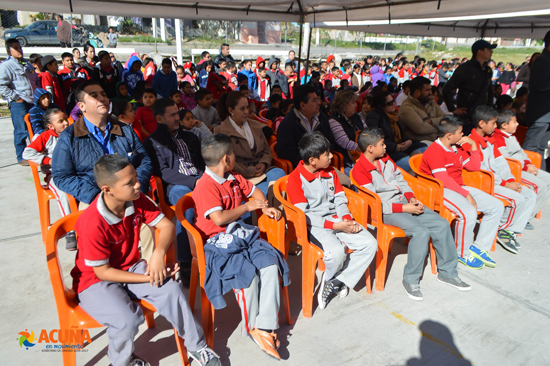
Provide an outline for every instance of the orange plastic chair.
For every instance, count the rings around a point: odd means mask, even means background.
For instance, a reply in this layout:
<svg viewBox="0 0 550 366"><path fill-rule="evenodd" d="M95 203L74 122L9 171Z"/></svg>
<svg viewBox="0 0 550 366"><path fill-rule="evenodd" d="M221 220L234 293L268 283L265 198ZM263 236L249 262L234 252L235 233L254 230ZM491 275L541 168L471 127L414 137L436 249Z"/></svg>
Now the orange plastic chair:
<svg viewBox="0 0 550 366"><path fill-rule="evenodd" d="M46 243L46 235L51 224L50 200L56 200L54 193L50 190L46 184L41 183L38 171L38 164L31 161L29 161L36 191L39 211L39 217L43 243ZM78 212L78 205L76 200L68 194L71 212Z"/></svg>
<svg viewBox="0 0 550 366"><path fill-rule="evenodd" d="M34 135L32 127L30 120L30 115L28 112L24 117L24 118L29 136L29 137L32 142Z"/></svg>
<svg viewBox="0 0 550 366"><path fill-rule="evenodd" d="M287 174L289 174L293 171L293 167L292 163L288 160L284 159L278 157L276 151L276 140L275 142L270 144L270 146L272 154L272 165L281 169Z"/></svg>
<svg viewBox="0 0 550 366"><path fill-rule="evenodd" d="M172 221L173 217L175 217L175 206L170 204L166 202L165 195L163 189L163 185L162 180L160 177L153 175L150 181L151 186L150 191L153 201L157 202L163 213L168 219Z"/></svg>
<svg viewBox="0 0 550 366"><path fill-rule="evenodd" d="M75 122L70 116L66 119L68 119L69 125L71 125Z"/></svg>
<svg viewBox="0 0 550 366"><path fill-rule="evenodd" d="M270 109L265 109L261 110L258 114L259 114L259 117L266 119L268 118L265 117L266 115L269 110Z"/></svg>
<svg viewBox="0 0 550 366"><path fill-rule="evenodd" d="M270 127L272 127L272 122L268 119L264 118L260 116L254 115L254 120L258 121L267 125Z"/></svg>
<svg viewBox="0 0 550 366"><path fill-rule="evenodd" d="M57 245L60 238L68 232L74 230L76 221L83 211L78 211L56 221L48 232L46 242L47 264L57 308L60 325L60 329L77 329L81 332L86 329L104 327L90 316L80 307L77 296L73 289L66 286L63 280L63 275L58 256ZM152 305L143 300L135 301L141 306L146 322L148 328L155 327L155 322L154 315L155 309ZM190 365L187 356L187 351L184 345L184 341L174 328L176 341L182 365ZM62 352L63 362L63 366L76 366L76 352ZM173 264L173 246L166 255L166 261ZM158 239L158 231L155 239Z"/></svg>
<svg viewBox="0 0 550 366"><path fill-rule="evenodd" d="M332 166L337 169L341 171L343 173L345 173L344 167L345 167L343 154L340 153L336 151L332 151L333 156L332 161Z"/></svg>
<svg viewBox="0 0 550 366"><path fill-rule="evenodd" d="M383 220L382 203L380 197L375 193L359 185L353 178L353 168L350 173L350 178L352 182L358 189L360 194L368 204L368 215L365 215L366 221L361 223L365 228L368 223L377 228L377 241L379 247L376 256L376 266L375 287L377 291L383 291L385 286L387 261L394 239L407 236L403 230L395 226L384 224ZM405 179L418 199L429 208L433 210L434 202L434 196L431 187L400 169ZM432 271L433 274L437 274L437 266L435 252L430 240L430 256Z"/></svg>
<svg viewBox="0 0 550 366"><path fill-rule="evenodd" d="M521 145L523 144L526 137L526 132L527 134L528 127L522 126L518 126L516 131L514 135L520 144Z"/></svg>
<svg viewBox="0 0 550 366"><path fill-rule="evenodd" d="M269 145L271 146L272 144L277 142L277 136L275 132L274 134L270 136L268 140L267 140Z"/></svg>
<svg viewBox="0 0 550 366"><path fill-rule="evenodd" d="M204 250L204 241L200 234L194 226L185 219L184 213L189 209L195 209L195 203L190 192L178 200L176 207L176 214L178 219L186 230L188 234L192 254L193 258L192 261L189 299L191 310L194 311L196 291L199 277L200 279L201 309L201 323L204 331L206 342L213 349L214 337L214 320L215 310L208 299L204 288L205 280L206 262ZM257 210L258 220L258 226L261 232L261 237L282 253L286 260L289 248L285 244L284 236L285 228L285 221L283 217L278 220L272 219L263 214L261 210ZM286 318L288 324L292 324L288 292L288 288L283 286L282 292Z"/></svg>
<svg viewBox="0 0 550 366"><path fill-rule="evenodd" d="M285 239L287 246L289 242L288 237L293 235L293 240L302 247L302 308L303 316L307 318L312 317L315 274L316 265L321 271L325 271L325 265L323 260L324 254L321 248L309 242L306 218L304 212L292 204L285 198L283 198L283 192L286 192L286 188L288 180L288 176L279 178L274 185L274 192L275 196L283 205L287 222L287 235ZM357 222L365 222L364 217L368 211L366 203L359 194L345 188L344 189L349 202L349 208ZM370 271L368 268L365 274L366 280L367 292L372 293L370 277Z"/></svg>

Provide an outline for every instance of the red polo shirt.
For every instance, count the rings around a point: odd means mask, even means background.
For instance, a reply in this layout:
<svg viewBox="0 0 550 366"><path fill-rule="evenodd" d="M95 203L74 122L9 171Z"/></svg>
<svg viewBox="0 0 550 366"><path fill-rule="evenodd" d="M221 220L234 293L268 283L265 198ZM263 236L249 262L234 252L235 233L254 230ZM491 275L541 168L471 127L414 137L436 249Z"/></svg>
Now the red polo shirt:
<svg viewBox="0 0 550 366"><path fill-rule="evenodd" d="M71 272L73 279L73 290L79 293L92 285L101 281L95 274L93 268L109 263L110 267L126 271L140 260L139 243L141 225L144 223L150 226L156 226L164 216L156 205L143 194L136 200L127 202L124 218L120 219L107 209L103 200L102 192L79 217L75 227L78 239L78 248L75 266Z"/></svg>
<svg viewBox="0 0 550 366"><path fill-rule="evenodd" d="M207 167L204 174L197 182L193 194L196 207L196 219L195 226L204 238L209 238L221 232L225 232L226 226L216 226L209 217L212 212L235 209L243 203L243 195L250 198L256 187L249 181L237 173L231 172L226 173L226 177L221 177L214 173Z"/></svg>

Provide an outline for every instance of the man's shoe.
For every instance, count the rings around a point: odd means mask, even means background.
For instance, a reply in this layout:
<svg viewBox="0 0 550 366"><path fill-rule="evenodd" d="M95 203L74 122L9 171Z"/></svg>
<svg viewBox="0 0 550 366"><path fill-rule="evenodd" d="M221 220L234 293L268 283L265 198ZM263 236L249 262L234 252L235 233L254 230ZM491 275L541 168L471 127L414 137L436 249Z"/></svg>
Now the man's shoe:
<svg viewBox="0 0 550 366"><path fill-rule="evenodd" d="M525 227L526 230L533 230L535 229L534 225L533 225L529 222L528 221Z"/></svg>
<svg viewBox="0 0 550 366"><path fill-rule="evenodd" d="M195 352L188 351L188 358L197 361L199 366L221 366L221 361L220 363L219 357L213 350L206 346L200 350Z"/></svg>
<svg viewBox="0 0 550 366"><path fill-rule="evenodd" d="M321 283L318 292L318 301L320 309L325 309L327 305L333 297L333 295L339 290L334 285L332 281L326 279L326 272L327 271L323 272Z"/></svg>
<svg viewBox="0 0 550 366"><path fill-rule="evenodd" d="M497 236L497 242L505 249L514 254L518 254L517 241L516 236L513 232L506 230L502 229L504 230L499 230Z"/></svg>
<svg viewBox="0 0 550 366"><path fill-rule="evenodd" d="M18 163L21 166L29 166L29 164L28 160L19 160Z"/></svg>
<svg viewBox="0 0 550 366"><path fill-rule="evenodd" d="M468 258L458 257L458 261L463 264L467 267L469 268L478 270L483 268L484 266L484 262L477 258L472 255Z"/></svg>
<svg viewBox="0 0 550 366"><path fill-rule="evenodd" d="M275 333L273 332L269 333L261 330L257 328L253 328L249 333L249 337L267 354L275 359L280 360L280 356L277 351L278 345L278 341Z"/></svg>
<svg viewBox="0 0 550 366"><path fill-rule="evenodd" d="M439 274L437 277L437 281L441 282L442 283L450 285L461 291L469 291L471 290L471 286L463 281L458 277L450 279L448 279L442 278Z"/></svg>
<svg viewBox="0 0 550 366"><path fill-rule="evenodd" d="M422 301L423 299L422 293L421 293L419 285L415 285L409 284L403 280L402 283L405 290L407 294L410 299L418 301Z"/></svg>
<svg viewBox="0 0 550 366"><path fill-rule="evenodd" d="M470 253L471 251L472 256L482 261L485 265L485 266L493 268L496 267L496 262L490 258L487 251L483 251L472 245L470 248Z"/></svg>
<svg viewBox="0 0 550 366"><path fill-rule="evenodd" d="M66 246L66 250L70 251L74 251L77 250L77 240L76 236L75 231L70 231L72 232L67 233L65 237Z"/></svg>

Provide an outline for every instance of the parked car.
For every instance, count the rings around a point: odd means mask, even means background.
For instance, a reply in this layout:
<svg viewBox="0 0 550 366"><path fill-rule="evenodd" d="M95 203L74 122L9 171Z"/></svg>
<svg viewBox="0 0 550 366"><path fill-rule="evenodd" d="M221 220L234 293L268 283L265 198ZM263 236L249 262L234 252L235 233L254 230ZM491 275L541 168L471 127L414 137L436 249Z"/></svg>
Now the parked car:
<svg viewBox="0 0 550 366"><path fill-rule="evenodd" d="M44 21L37 21L23 28L14 28L6 30L3 37L5 41L10 38L16 38L23 47L31 45L59 45L60 43L57 37L56 29L58 22L55 20L46 20ZM76 46L81 45L88 41L87 32L82 28L77 28L72 31L73 37L73 44Z"/></svg>

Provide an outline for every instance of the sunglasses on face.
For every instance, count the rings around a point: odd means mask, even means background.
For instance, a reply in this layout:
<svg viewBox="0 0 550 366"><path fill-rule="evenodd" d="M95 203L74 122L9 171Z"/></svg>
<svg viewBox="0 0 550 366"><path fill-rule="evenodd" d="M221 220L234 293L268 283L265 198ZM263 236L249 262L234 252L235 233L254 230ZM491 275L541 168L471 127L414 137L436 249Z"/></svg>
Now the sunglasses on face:
<svg viewBox="0 0 550 366"><path fill-rule="evenodd" d="M395 101L393 98L391 101L387 102L386 103L387 106L392 106L395 102Z"/></svg>

